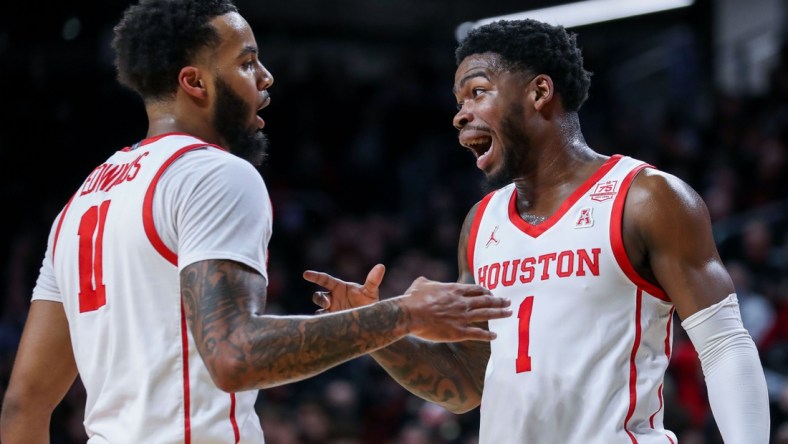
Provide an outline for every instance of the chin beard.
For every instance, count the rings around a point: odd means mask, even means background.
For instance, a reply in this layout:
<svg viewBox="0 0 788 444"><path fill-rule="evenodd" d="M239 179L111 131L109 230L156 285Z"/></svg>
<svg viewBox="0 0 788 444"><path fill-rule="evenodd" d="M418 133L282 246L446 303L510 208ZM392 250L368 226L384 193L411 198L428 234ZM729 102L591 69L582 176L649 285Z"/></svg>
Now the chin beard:
<svg viewBox="0 0 788 444"><path fill-rule="evenodd" d="M512 161L511 156L507 154L504 159L504 163L499 170L486 175L486 180L482 187L485 194L503 187L511 183L515 176L512 166Z"/></svg>
<svg viewBox="0 0 788 444"><path fill-rule="evenodd" d="M502 126L503 134L509 134L511 142L506 144L506 147L500 147L503 153L502 164L500 168L486 175L486 182L483 187L486 193L499 189L513 182L522 172L525 167L525 156L527 152L531 150L531 143L529 138L522 129L522 125L518 124L522 119L523 111L521 106L514 106L503 121Z"/></svg>
<svg viewBox="0 0 788 444"><path fill-rule="evenodd" d="M523 154L530 148L530 141L523 135L516 142L509 144L507 148L502 149L503 153L502 164L498 169L486 174L486 180L483 184L483 190L485 194L509 185L514 179L520 175L521 166L524 164Z"/></svg>
<svg viewBox="0 0 788 444"><path fill-rule="evenodd" d="M253 127L249 127L244 124L250 113L250 106L238 95L232 90L228 84L220 79L216 79L217 101L214 116L213 123L217 131L224 142L226 148L232 153L256 166L261 165L265 159L268 146L268 140L265 134Z"/></svg>

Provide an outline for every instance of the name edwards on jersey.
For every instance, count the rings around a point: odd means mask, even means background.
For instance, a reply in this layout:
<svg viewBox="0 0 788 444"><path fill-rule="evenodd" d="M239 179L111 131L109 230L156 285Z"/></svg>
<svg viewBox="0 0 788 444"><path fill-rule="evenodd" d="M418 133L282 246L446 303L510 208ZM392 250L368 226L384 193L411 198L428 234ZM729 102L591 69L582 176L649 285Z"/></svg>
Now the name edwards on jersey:
<svg viewBox="0 0 788 444"><path fill-rule="evenodd" d="M584 276L588 275L599 276L599 260L600 248L569 250L544 254L537 257L529 257L498 262L482 266L477 269L478 284L491 290L501 285L505 287L511 286L518 282L525 284L532 282L536 279L543 281L553 278L564 278L572 276Z"/></svg>
<svg viewBox="0 0 788 444"><path fill-rule="evenodd" d="M97 191L101 191L106 192L115 186L125 182L132 181L137 175L141 167L140 160L150 153L144 152L131 162L119 165L115 164L105 163L95 168L85 181L84 185L80 193L81 196Z"/></svg>

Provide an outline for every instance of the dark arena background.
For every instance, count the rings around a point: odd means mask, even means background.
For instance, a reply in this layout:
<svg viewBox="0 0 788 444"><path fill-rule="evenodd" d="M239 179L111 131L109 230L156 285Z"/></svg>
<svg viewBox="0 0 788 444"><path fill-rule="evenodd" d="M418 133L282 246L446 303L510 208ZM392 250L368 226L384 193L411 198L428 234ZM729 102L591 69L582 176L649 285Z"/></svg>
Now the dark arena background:
<svg viewBox="0 0 788 444"><path fill-rule="evenodd" d="M312 314L311 293L316 289L300 278L304 269L324 270L348 280L361 281L376 262L388 265L382 295L398 295L419 275L446 281L456 280L456 245L464 214L483 194L483 178L469 153L460 147L451 121L456 109L452 89L457 26L464 22L568 3L559 1L379 0L237 0L237 5L255 30L262 62L275 75L271 105L262 112L272 146L262 171L272 197L275 219L270 252L268 313ZM621 153L642 159L689 182L703 197L709 208L720 253L735 282L744 322L759 347L771 398L772 443L788 443L788 44L788 3L783 0L698 0L678 9L572 27L584 52L586 67L594 73L588 102L579 111L588 145L605 154ZM112 152L144 137L147 123L141 101L114 81L110 34L127 2L11 0L0 5L0 181L5 229L0 241L0 391L5 390L51 221L83 178ZM457 416L407 393L366 356L302 382L261 391L258 404L268 444L475 444L479 410ZM683 444L722 443L709 409L698 359L680 324L675 321L673 354L665 383L665 422ZM52 424L53 444L85 443L82 419L85 395L78 381L57 409Z"/></svg>

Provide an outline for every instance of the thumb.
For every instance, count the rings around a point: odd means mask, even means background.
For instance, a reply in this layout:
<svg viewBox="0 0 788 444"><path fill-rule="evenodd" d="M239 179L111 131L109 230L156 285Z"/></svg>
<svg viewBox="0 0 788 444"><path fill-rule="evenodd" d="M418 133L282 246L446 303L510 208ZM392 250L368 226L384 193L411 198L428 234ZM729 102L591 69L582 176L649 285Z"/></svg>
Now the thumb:
<svg viewBox="0 0 788 444"><path fill-rule="evenodd" d="M364 286L365 290L375 290L379 287L382 282L385 272L385 266L379 263L372 268L368 274L365 281Z"/></svg>

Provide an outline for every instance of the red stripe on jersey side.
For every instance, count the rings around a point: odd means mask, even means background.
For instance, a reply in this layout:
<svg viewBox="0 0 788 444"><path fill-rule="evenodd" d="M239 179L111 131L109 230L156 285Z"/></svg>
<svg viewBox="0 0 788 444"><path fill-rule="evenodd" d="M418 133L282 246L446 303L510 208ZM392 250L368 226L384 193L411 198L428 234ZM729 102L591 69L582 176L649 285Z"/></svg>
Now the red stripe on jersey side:
<svg viewBox="0 0 788 444"><path fill-rule="evenodd" d="M477 238L479 228L483 214L491 199L495 193L495 191L489 193L480 201L471 226L466 248L467 250L467 257L469 269L475 282L474 258Z"/></svg>
<svg viewBox="0 0 788 444"><path fill-rule="evenodd" d="M160 178L166 169L176 160L185 153L192 150L212 146L219 149L223 148L210 144L201 143L189 145L180 149L164 162L152 180L146 193L143 206L143 222L144 228L149 240L156 251L169 262L177 266L177 254L166 246L159 236L155 226L153 215L153 199L156 187Z"/></svg>
<svg viewBox="0 0 788 444"><path fill-rule="evenodd" d="M675 311L675 307L672 307L669 314L667 323L666 327L665 346L665 353L668 360L670 360L672 350L671 341L671 328L673 317Z"/></svg>
<svg viewBox="0 0 788 444"><path fill-rule="evenodd" d="M658 395L659 406L657 410L651 415L649 419L650 426L653 430L654 428L654 417L662 410L663 404L663 385L665 384L660 384L657 395Z"/></svg>
<svg viewBox="0 0 788 444"><path fill-rule="evenodd" d="M236 403L236 398L235 393L231 393L230 396L231 401L230 412L230 419L234 433L235 443L236 444L240 443L240 434L239 429L235 415Z"/></svg>
<svg viewBox="0 0 788 444"><path fill-rule="evenodd" d="M556 224L575 203L584 195L605 175L618 163L623 156L621 155L613 155L596 171L571 194L562 204L555 213L542 223L538 225L532 225L524 221L517 210L516 202L517 190L513 190L509 205L509 219L516 227L529 236L536 238Z"/></svg>
<svg viewBox="0 0 788 444"><path fill-rule="evenodd" d="M270 256L269 255L269 250L266 244L266 247L263 253L264 253L265 259L265 266L266 274L267 274ZM269 195L269 205L271 209L271 220L273 221L274 219L274 215L273 202L270 197L270 193Z"/></svg>
<svg viewBox="0 0 788 444"><path fill-rule="evenodd" d="M183 371L183 388L184 410L184 444L190 444L190 436L191 432L190 427L190 391L189 368L188 335L187 330L187 326L183 302L181 302L181 328Z"/></svg>
<svg viewBox="0 0 788 444"><path fill-rule="evenodd" d="M670 299L664 290L649 282L639 275L630 261L625 249L623 239L623 213L627 195L632 182L637 174L643 169L649 167L654 168L647 164L643 164L636 167L631 171L627 175L622 182L620 189L613 204L610 225L610 236L612 249L617 262L622 270L631 281L640 288L644 289L650 294L663 301L670 302Z"/></svg>
<svg viewBox="0 0 788 444"><path fill-rule="evenodd" d="M67 212L73 200L76 195L76 192L69 200L62 211L58 223L55 233L53 242L52 257L53 263L54 265L55 253L59 236L62 226L64 220Z"/></svg>
<svg viewBox="0 0 788 444"><path fill-rule="evenodd" d="M641 324L642 288L637 288L635 319L635 338L630 357L630 379L629 383L630 403L628 411L624 423L624 429L629 436L633 444L637 444L636 438L628 429L628 423L635 411L637 400L637 373L636 356L641 340Z"/></svg>
<svg viewBox="0 0 788 444"><path fill-rule="evenodd" d="M672 307L669 313L667 322L666 323L665 346L665 354L669 362L671 353L671 345L670 341L671 335L671 329L673 314L675 310L675 307ZM654 427L654 418L661 410L663 406L663 385L665 384L660 384L658 391L659 408L650 416L650 425L653 430ZM668 437L669 441L670 439L669 435Z"/></svg>

